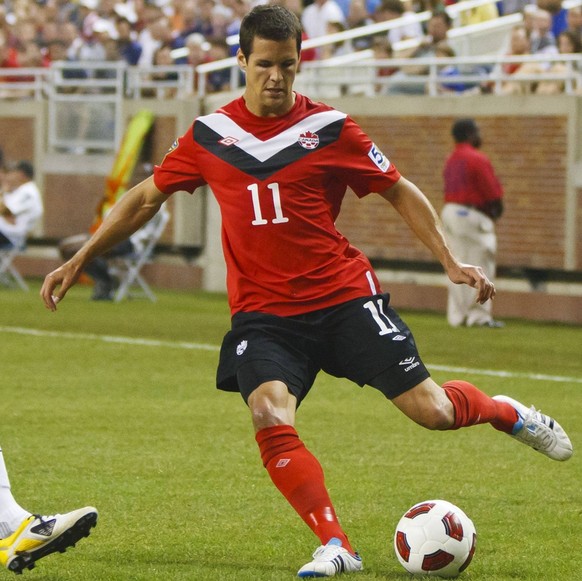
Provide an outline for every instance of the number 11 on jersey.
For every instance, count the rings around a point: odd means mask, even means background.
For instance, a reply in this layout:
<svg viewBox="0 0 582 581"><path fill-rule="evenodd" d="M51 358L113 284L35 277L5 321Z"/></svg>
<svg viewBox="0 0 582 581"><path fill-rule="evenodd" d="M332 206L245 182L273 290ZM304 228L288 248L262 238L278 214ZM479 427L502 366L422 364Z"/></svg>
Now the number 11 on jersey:
<svg viewBox="0 0 582 581"><path fill-rule="evenodd" d="M289 221L289 219L283 215L279 188L279 184L275 182L276 183L267 184L267 188L271 191L273 205L275 214L275 218L271 220L271 223L276 224L285 223ZM259 184L250 184L247 188L251 193L254 215L254 220L252 220L252 225L264 225L269 223L269 220L263 218L259 194Z"/></svg>

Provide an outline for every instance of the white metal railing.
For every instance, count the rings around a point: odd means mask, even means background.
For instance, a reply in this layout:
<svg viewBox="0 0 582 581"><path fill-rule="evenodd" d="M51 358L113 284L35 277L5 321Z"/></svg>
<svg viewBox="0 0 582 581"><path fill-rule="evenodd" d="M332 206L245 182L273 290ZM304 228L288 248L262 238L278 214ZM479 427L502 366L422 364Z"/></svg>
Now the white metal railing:
<svg viewBox="0 0 582 581"><path fill-rule="evenodd" d="M46 78L45 91L48 97L48 145L51 150L68 151L78 153L90 150L115 150L120 144L123 129L122 116L122 108L124 93L126 66L120 62L85 62L81 63L57 62L50 67L50 76Z"/></svg>
<svg viewBox="0 0 582 581"><path fill-rule="evenodd" d="M493 93L501 96L508 83L524 87L533 83L552 81L564 83L564 94L582 94L582 55L508 56L491 56L474 57L386 59L351 62L343 61L341 67L326 61L305 63L301 79L297 84L297 88L315 98L336 97L344 95L373 96L379 94L389 94L414 93L435 96L445 93L450 96L447 86L464 85L467 91ZM540 65L540 70L514 74L506 73L502 66L513 63L523 64L527 63ZM400 73L383 76L378 72L387 68ZM563 70L552 70L550 66L558 63L563 64ZM455 67L455 75L443 74L450 67Z"/></svg>
<svg viewBox="0 0 582 581"><path fill-rule="evenodd" d="M50 76L50 70L45 68L0 68L0 99L16 99L32 97L36 99L43 98L48 76Z"/></svg>

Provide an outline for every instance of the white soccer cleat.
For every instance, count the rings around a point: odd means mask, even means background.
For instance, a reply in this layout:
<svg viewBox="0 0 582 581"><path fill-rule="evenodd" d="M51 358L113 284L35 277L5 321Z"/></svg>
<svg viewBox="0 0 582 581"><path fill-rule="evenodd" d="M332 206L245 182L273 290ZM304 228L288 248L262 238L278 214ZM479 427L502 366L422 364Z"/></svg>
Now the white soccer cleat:
<svg viewBox="0 0 582 581"><path fill-rule="evenodd" d="M34 568L36 561L55 552L65 552L67 548L72 547L81 539L89 535L91 529L96 525L98 513L94 507L86 507L68 513L49 516L32 515L26 518L12 535L0 540L0 564L17 574L21 574L24 569L30 569Z"/></svg>
<svg viewBox="0 0 582 581"><path fill-rule="evenodd" d="M561 461L568 460L572 455L572 445L569 438L559 423L552 418L536 410L534 406L530 408L507 396L500 395L492 397L493 399L507 403L517 411L519 419L511 436L554 460Z"/></svg>
<svg viewBox="0 0 582 581"><path fill-rule="evenodd" d="M327 544L319 547L313 554L313 560L302 567L298 572L298 576L302 578L315 577L331 577L343 573L357 572L363 569L362 561L358 554L353 555L341 546L341 541L336 538L332 538Z"/></svg>

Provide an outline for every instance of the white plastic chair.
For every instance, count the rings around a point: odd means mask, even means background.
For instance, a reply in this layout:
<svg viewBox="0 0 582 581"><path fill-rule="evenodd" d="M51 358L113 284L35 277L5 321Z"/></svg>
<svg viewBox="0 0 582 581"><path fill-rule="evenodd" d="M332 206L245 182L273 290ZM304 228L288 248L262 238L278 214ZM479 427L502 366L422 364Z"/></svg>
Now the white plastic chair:
<svg viewBox="0 0 582 581"><path fill-rule="evenodd" d="M29 287L17 269L14 264L14 259L19 255L24 253L25 247L10 245L0 246L0 282L6 286L14 286L16 285L24 291L29 291Z"/></svg>
<svg viewBox="0 0 582 581"><path fill-rule="evenodd" d="M157 299L155 295L141 274L143 266L152 261L153 252L169 220L169 212L163 208L141 229L133 235L131 239L137 249L133 253L111 259L109 266L109 272L119 280L119 285L114 294L114 301L118 302L127 297L144 295L154 303ZM139 287L138 293L130 291L133 287Z"/></svg>

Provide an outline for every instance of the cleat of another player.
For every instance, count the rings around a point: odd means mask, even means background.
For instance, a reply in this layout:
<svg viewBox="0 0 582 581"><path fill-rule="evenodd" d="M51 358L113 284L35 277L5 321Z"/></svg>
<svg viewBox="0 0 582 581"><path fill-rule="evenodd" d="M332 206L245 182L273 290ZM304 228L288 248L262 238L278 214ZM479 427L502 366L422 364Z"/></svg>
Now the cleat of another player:
<svg viewBox="0 0 582 581"><path fill-rule="evenodd" d="M49 516L32 515L26 518L12 535L0 540L0 564L17 574L21 574L24 569L34 569L36 561L55 552L65 552L67 548L72 547L81 539L88 536L92 528L96 525L98 514L96 509L92 507L86 507L68 513Z"/></svg>
<svg viewBox="0 0 582 581"><path fill-rule="evenodd" d="M559 461L568 460L572 455L572 445L568 436L559 423L552 418L536 410L534 406L530 408L507 396L500 395L492 397L493 399L507 403L517 411L519 419L514 428L512 437L553 459Z"/></svg>
<svg viewBox="0 0 582 581"><path fill-rule="evenodd" d="M325 577L331 577L343 573L357 572L363 569L362 561L358 554L353 555L341 546L341 541L336 538L332 538L327 544L319 547L313 554L313 560L302 567L298 572L298 576L302 578Z"/></svg>

